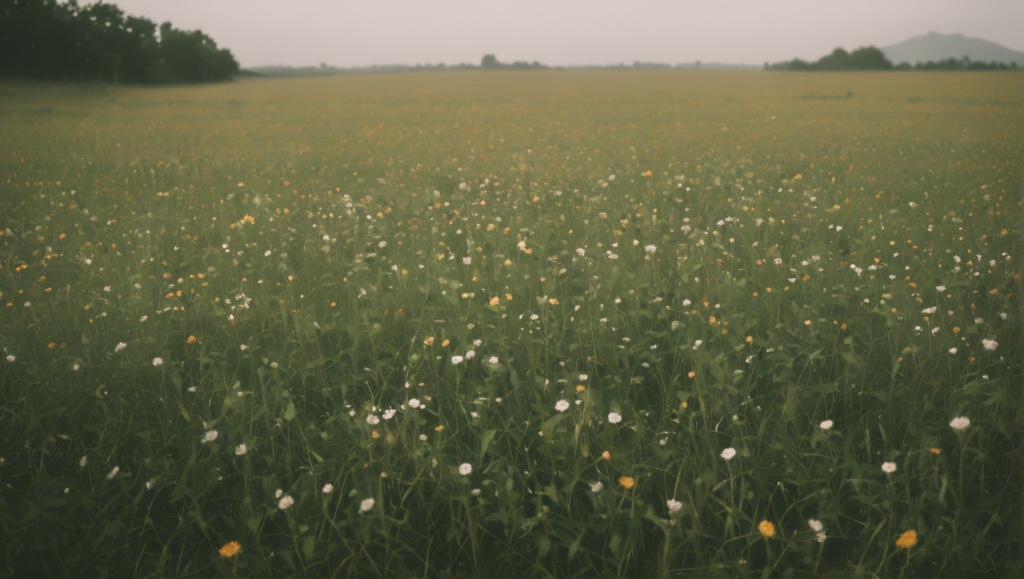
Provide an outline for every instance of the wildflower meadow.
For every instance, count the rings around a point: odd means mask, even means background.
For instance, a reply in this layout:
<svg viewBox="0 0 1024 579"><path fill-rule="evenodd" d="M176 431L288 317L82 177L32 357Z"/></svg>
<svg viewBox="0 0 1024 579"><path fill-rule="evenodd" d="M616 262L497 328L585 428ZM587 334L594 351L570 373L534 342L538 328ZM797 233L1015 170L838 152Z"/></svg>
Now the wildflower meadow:
<svg viewBox="0 0 1024 579"><path fill-rule="evenodd" d="M0 576L488 577L1019 576L1024 572L1024 405L1020 306L1024 163L1024 76L1018 73L825 73L658 71L458 71L277 80L256 79L209 86L157 88L1 83L0 95Z"/></svg>

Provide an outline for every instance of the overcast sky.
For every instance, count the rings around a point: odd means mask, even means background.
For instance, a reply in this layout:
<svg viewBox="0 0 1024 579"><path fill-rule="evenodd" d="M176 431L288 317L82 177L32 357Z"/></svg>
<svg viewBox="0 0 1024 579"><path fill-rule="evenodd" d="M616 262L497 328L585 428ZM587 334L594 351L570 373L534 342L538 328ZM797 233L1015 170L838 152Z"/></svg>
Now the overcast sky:
<svg viewBox="0 0 1024 579"><path fill-rule="evenodd" d="M495 54L501 62L538 61L546 65L629 64L638 61L674 64L698 61L756 65L795 58L814 60L840 46L849 50L868 45L883 47L929 32L959 33L997 42L1015 50L1024 50L1024 0L361 0L111 0L127 13L160 22L169 21L177 28L203 30L222 47L229 48L243 67L270 65L330 65L346 67L391 64L478 63L485 53Z"/></svg>

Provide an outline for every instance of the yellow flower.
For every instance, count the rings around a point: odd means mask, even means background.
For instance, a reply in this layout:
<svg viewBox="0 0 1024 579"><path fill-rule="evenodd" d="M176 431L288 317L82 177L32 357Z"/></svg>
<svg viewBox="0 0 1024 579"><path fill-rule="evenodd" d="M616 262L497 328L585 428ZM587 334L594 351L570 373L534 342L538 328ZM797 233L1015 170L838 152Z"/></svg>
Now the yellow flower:
<svg viewBox="0 0 1024 579"><path fill-rule="evenodd" d="M776 533L776 529L773 523L767 520L763 520L759 523L758 528L759 532L766 538L770 538L774 537Z"/></svg>
<svg viewBox="0 0 1024 579"><path fill-rule="evenodd" d="M896 541L896 545L898 548L909 549L916 545L918 541L918 537L917 532L913 529L909 529L902 534Z"/></svg>
<svg viewBox="0 0 1024 579"><path fill-rule="evenodd" d="M623 476L619 478L619 484L626 489L632 489L635 483L635 478L627 476Z"/></svg>
<svg viewBox="0 0 1024 579"><path fill-rule="evenodd" d="M230 558L236 555L241 551L241 547L239 542L235 541L230 541L220 548L218 552L222 557L226 558Z"/></svg>
<svg viewBox="0 0 1024 579"><path fill-rule="evenodd" d="M491 306L495 306L499 305L500 301L500 300L497 296L490 298L489 305Z"/></svg>

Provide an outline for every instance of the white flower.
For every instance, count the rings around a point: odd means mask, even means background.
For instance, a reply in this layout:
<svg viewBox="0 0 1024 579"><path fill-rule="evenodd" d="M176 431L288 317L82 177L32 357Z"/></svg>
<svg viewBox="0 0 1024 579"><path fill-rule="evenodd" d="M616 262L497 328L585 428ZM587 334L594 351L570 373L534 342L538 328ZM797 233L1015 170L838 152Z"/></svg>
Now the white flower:
<svg viewBox="0 0 1024 579"><path fill-rule="evenodd" d="M569 407L569 403L565 400L559 400L555 405L555 409L559 412L565 412Z"/></svg>
<svg viewBox="0 0 1024 579"><path fill-rule="evenodd" d="M594 493L599 493L603 488L603 483L599 481L595 482L590 485L590 490Z"/></svg>
<svg viewBox="0 0 1024 579"><path fill-rule="evenodd" d="M372 498L368 498L361 501L360 506L360 512L367 512L373 509L376 501Z"/></svg>
<svg viewBox="0 0 1024 579"><path fill-rule="evenodd" d="M333 493L334 488L332 484L328 483L322 487L322 493L325 494L329 494Z"/></svg>
<svg viewBox="0 0 1024 579"><path fill-rule="evenodd" d="M693 343L692 349L695 350L699 349L703 342L702 340L698 339L699 340L695 340L694 345Z"/></svg>
<svg viewBox="0 0 1024 579"><path fill-rule="evenodd" d="M608 413L608 422L612 424L616 424L621 423L622 417L619 413L613 412Z"/></svg>
<svg viewBox="0 0 1024 579"><path fill-rule="evenodd" d="M464 361L464 357L459 355L454 355L456 356L452 356L451 361L453 365L457 365L463 362Z"/></svg>
<svg viewBox="0 0 1024 579"><path fill-rule="evenodd" d="M720 456L727 461L728 461L735 457L737 451L732 447L728 447L721 452Z"/></svg>
<svg viewBox="0 0 1024 579"><path fill-rule="evenodd" d="M644 249L648 253L654 253L657 251L657 247L654 245L646 245Z"/></svg>
<svg viewBox="0 0 1024 579"><path fill-rule="evenodd" d="M283 495L278 501L277 505L280 510L286 510L294 504L294 499L289 495Z"/></svg>
<svg viewBox="0 0 1024 579"><path fill-rule="evenodd" d="M152 361L152 365L155 366L159 366L163 364L163 359L159 357L155 357Z"/></svg>
<svg viewBox="0 0 1024 579"><path fill-rule="evenodd" d="M670 498L667 502L667 506L670 512L678 512L682 507L682 503L679 501Z"/></svg>
<svg viewBox="0 0 1024 579"><path fill-rule="evenodd" d="M248 451L247 445L245 443L241 443L236 447L234 451L235 455L240 456L244 456Z"/></svg>
<svg viewBox="0 0 1024 579"><path fill-rule="evenodd" d="M479 497L481 494L481 489L477 488L475 488L471 490L471 495L475 497Z"/></svg>
<svg viewBox="0 0 1024 579"><path fill-rule="evenodd" d="M407 403L409 407L414 409L419 408L421 404L419 399L415 398L411 399Z"/></svg>
<svg viewBox="0 0 1024 579"><path fill-rule="evenodd" d="M119 342L115 347L114 351L116 352L120 352L121 351L127 347L127 344L123 342Z"/></svg>
<svg viewBox="0 0 1024 579"><path fill-rule="evenodd" d="M281 489L277 489L275 493L275 498L280 498L283 494L283 490Z"/></svg>
<svg viewBox="0 0 1024 579"><path fill-rule="evenodd" d="M819 427L823 430L828 430L832 428L834 424L832 420L825 420L820 423Z"/></svg>
<svg viewBox="0 0 1024 579"><path fill-rule="evenodd" d="M384 411L383 416L384 420L389 420L394 416L397 411L394 409L389 409Z"/></svg>
<svg viewBox="0 0 1024 579"><path fill-rule="evenodd" d="M957 353L958 349L956 347L952 347L949 349L949 353L953 355L954 355Z"/></svg>
<svg viewBox="0 0 1024 579"><path fill-rule="evenodd" d="M459 466L459 473L464 476L467 476L472 473L473 469L472 465L469 463L464 463Z"/></svg>
<svg viewBox="0 0 1024 579"><path fill-rule="evenodd" d="M488 361L490 364L494 364L495 365L499 364L499 358L496 356L491 356Z"/></svg>
<svg viewBox="0 0 1024 579"><path fill-rule="evenodd" d="M211 430L206 431L201 442L204 444L210 442L214 441L218 438L219 434L217 430Z"/></svg>
<svg viewBox="0 0 1024 579"><path fill-rule="evenodd" d="M111 480L118 475L120 469L118 466L114 466L110 472L106 475L107 480Z"/></svg>
<svg viewBox="0 0 1024 579"><path fill-rule="evenodd" d="M817 532L816 534L816 538L817 542L822 543L824 543L827 538L827 537L826 533L822 531L823 532Z"/></svg>
<svg viewBox="0 0 1024 579"><path fill-rule="evenodd" d="M380 419L375 415L371 414L367 416L366 421L369 425L376 425L379 423Z"/></svg>
<svg viewBox="0 0 1024 579"><path fill-rule="evenodd" d="M893 473L897 470L897 466L895 462L883 462L882 467L883 472L889 474Z"/></svg>
<svg viewBox="0 0 1024 579"><path fill-rule="evenodd" d="M807 522L810 528L814 531L820 533L824 528L823 523L819 520L813 519L809 519Z"/></svg>
<svg viewBox="0 0 1024 579"><path fill-rule="evenodd" d="M244 344L241 344L239 347L241 351L245 351L248 349L248 345Z"/></svg>
<svg viewBox="0 0 1024 579"><path fill-rule="evenodd" d="M998 347L998 342L994 340L988 339L982 339L982 343L985 350L992 351L996 350Z"/></svg>
<svg viewBox="0 0 1024 579"><path fill-rule="evenodd" d="M79 463L80 467L85 467L88 463L88 457L85 455L83 455L80 460Z"/></svg>
<svg viewBox="0 0 1024 579"><path fill-rule="evenodd" d="M964 416L960 416L962 417L957 417L950 421L949 425L953 429L958 432L960 432L966 429L970 426L970 419Z"/></svg>
<svg viewBox="0 0 1024 579"><path fill-rule="evenodd" d="M7 362L11 363L15 362L16 358L13 354L12 355L8 355L6 358Z"/></svg>
<svg viewBox="0 0 1024 579"><path fill-rule="evenodd" d="M463 257L462 261L464 265L470 265L472 262L472 258L469 256L465 256L467 257Z"/></svg>
<svg viewBox="0 0 1024 579"><path fill-rule="evenodd" d="M470 350L468 351L467 351L464 357L466 361L467 360L473 359L476 355L475 351L474 350Z"/></svg>

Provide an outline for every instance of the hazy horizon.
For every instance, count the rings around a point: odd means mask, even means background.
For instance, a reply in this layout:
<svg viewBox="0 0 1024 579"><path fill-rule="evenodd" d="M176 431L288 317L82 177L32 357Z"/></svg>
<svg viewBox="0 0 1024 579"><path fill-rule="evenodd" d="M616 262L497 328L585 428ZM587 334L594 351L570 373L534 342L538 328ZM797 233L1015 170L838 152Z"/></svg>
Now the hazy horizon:
<svg viewBox="0 0 1024 579"><path fill-rule="evenodd" d="M1014 50L1024 51L1024 3L1019 0L985 0L973 3L956 0L866 0L856 3L827 0L735 0L730 2L710 0L492 0L384 0L377 2L353 2L342 0L113 0L125 13L159 22L170 21L177 29L201 29L222 47L230 49L243 68L266 66L317 66L322 63L338 67L478 63L484 54L495 54L501 62L535 61L552 66L611 65L638 61L674 64L696 62L757 65L797 58L813 61L840 46L849 50L868 45L884 47L930 32L962 34L996 42Z"/></svg>

